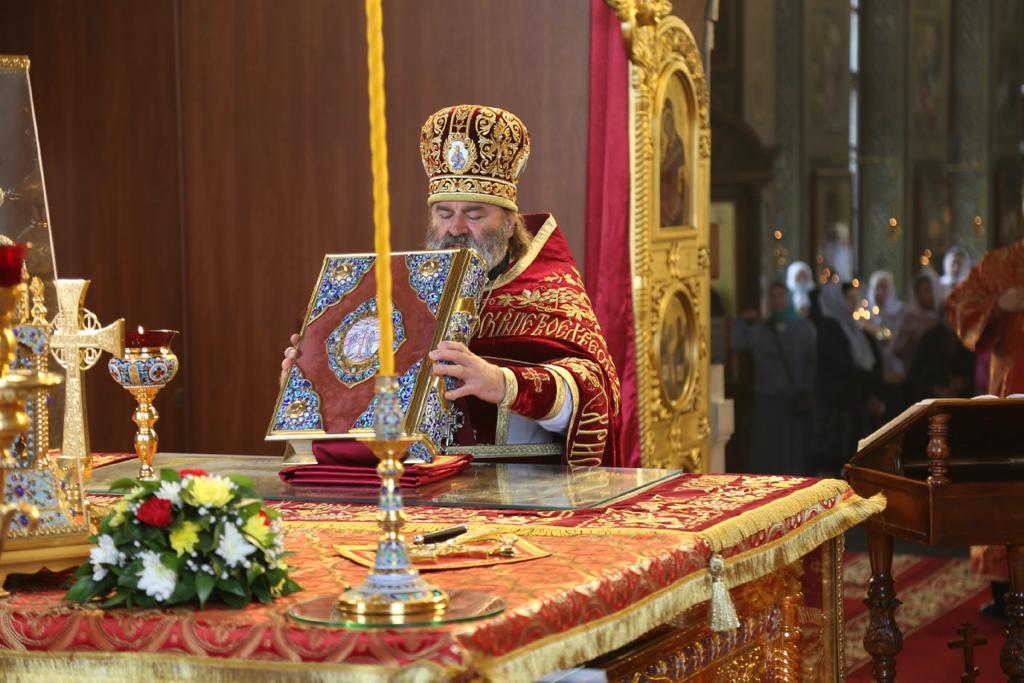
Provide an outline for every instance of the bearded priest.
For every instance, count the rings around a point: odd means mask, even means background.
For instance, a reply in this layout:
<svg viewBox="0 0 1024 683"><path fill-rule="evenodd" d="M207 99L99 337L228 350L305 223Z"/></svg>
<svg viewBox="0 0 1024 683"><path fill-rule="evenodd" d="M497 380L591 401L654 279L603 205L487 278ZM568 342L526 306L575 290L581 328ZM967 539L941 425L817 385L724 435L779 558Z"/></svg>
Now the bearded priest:
<svg viewBox="0 0 1024 683"><path fill-rule="evenodd" d="M487 262L489 280L474 337L468 347L458 342L443 342L429 354L435 375L448 375L461 383L446 394L446 398L460 401L472 428L462 430L460 441L501 446L561 442L561 461L573 467L622 466L619 444L619 379L569 246L551 214L519 214L516 187L530 154L530 138L524 123L511 112L486 106L460 105L442 109L429 117L421 129L420 152L428 180L429 225L425 241L427 249L474 248ZM284 378L298 354L295 335L283 362Z"/></svg>

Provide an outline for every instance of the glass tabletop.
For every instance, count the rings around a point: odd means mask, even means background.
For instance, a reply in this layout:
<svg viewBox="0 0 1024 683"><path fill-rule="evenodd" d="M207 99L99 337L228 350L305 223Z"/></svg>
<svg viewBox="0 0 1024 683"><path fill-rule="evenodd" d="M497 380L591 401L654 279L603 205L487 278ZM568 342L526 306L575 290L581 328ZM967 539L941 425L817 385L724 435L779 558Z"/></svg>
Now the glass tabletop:
<svg viewBox="0 0 1024 683"><path fill-rule="evenodd" d="M559 465L475 463L466 470L448 479L416 488L402 489L403 502L407 505L544 510L571 510L603 507L682 474L681 470L635 468L598 468L576 472ZM277 457L269 456L162 453L155 457L154 468L200 468L217 475L241 474L253 480L255 489L266 499L273 500L375 504L378 499L378 486L290 486L277 477L283 461ZM138 459L133 459L95 469L87 486L89 493L108 493L110 484L121 478L135 478L139 469Z"/></svg>

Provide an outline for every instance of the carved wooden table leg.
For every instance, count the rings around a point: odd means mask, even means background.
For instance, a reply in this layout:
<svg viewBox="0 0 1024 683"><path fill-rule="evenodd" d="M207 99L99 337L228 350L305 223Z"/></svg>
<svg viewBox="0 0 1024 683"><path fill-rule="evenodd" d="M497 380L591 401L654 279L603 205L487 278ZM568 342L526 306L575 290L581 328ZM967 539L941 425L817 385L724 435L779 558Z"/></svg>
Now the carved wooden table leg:
<svg viewBox="0 0 1024 683"><path fill-rule="evenodd" d="M1007 556L1011 586L1006 598L1006 613L1009 618L1005 641L1001 651L1000 662L1002 670L1007 676L1010 683L1024 683L1024 545L1008 545Z"/></svg>
<svg viewBox="0 0 1024 683"><path fill-rule="evenodd" d="M872 576L869 582L868 596L865 602L870 612L870 621L863 640L865 650L872 656L872 668L873 680L885 683L895 682L895 659L902 647L902 635L896 623L894 613L900 601L896 599L893 579L891 573L893 553L893 538L869 528L868 533L869 552Z"/></svg>

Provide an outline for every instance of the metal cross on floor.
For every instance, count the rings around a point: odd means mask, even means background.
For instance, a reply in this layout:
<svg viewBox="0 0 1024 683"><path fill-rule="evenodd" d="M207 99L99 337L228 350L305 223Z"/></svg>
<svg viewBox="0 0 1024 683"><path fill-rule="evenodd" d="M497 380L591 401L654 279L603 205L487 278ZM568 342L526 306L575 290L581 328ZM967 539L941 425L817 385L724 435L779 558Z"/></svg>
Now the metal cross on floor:
<svg viewBox="0 0 1024 683"><path fill-rule="evenodd" d="M974 663L974 647L988 642L985 637L975 638L978 629L970 622L965 622L957 631L961 636L960 640L949 641L947 645L949 649L964 649L964 671L960 679L962 683L973 683L981 673Z"/></svg>

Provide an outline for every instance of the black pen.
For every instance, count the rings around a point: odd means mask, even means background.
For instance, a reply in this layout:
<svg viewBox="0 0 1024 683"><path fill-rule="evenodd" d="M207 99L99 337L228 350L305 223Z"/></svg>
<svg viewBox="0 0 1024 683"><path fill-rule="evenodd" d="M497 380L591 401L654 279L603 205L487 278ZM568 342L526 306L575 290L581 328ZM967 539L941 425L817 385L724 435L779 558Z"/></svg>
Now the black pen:
<svg viewBox="0 0 1024 683"><path fill-rule="evenodd" d="M418 545L423 545L440 543L466 533L468 529L464 524L455 526L436 531L423 534L418 534L413 536L413 544Z"/></svg>

